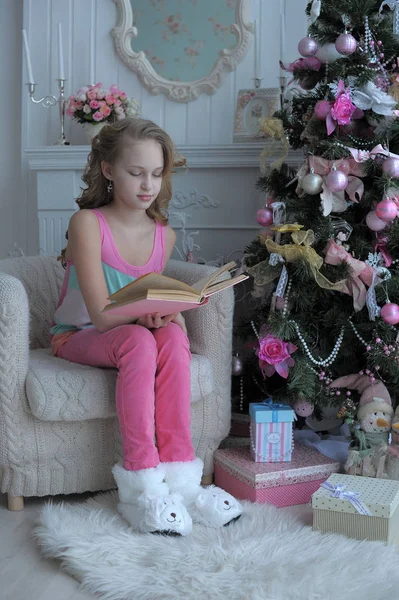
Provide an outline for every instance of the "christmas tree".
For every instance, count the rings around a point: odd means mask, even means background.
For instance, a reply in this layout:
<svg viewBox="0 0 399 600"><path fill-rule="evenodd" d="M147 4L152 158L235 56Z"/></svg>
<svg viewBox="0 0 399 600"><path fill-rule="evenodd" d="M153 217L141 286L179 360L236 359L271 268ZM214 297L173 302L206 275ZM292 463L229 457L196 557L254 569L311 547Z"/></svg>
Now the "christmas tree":
<svg viewBox="0 0 399 600"><path fill-rule="evenodd" d="M362 385L333 385L337 378L353 374L352 380L366 378L371 385L384 383L393 400L399 390L399 218L399 105L399 38L395 32L399 2L375 0L312 0L306 10L309 20L308 35L297 45L301 58L289 65L281 65L295 82L288 85L281 110L271 118L261 120L260 125L264 132L294 149L303 149L303 162L296 172L281 160L266 167L271 145L267 142L263 154L265 167L256 186L269 198L256 217L265 230L245 249L245 264L252 278L259 305L235 329L244 363L243 375L232 379L238 397L240 386L246 403L272 396L274 401L292 404L298 415L320 417L327 406L335 406L337 414L356 427L356 412ZM241 374L241 366L233 363L233 373Z"/></svg>

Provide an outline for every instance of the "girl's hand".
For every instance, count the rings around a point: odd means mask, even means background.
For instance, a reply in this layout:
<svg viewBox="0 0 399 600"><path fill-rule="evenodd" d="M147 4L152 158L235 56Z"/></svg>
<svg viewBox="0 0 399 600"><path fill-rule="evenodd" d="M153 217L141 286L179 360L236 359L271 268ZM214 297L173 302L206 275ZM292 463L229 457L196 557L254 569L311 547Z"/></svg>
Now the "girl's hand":
<svg viewBox="0 0 399 600"><path fill-rule="evenodd" d="M139 318L136 322L138 324L149 329L164 327L170 322L175 315L169 315L161 317L159 313L155 313L153 314L149 314Z"/></svg>
<svg viewBox="0 0 399 600"><path fill-rule="evenodd" d="M181 313L177 313L161 317L159 313L151 314L139 318L136 322L138 324L149 329L158 328L167 326L169 322L173 322L180 326L184 333L187 335L187 330L184 318Z"/></svg>

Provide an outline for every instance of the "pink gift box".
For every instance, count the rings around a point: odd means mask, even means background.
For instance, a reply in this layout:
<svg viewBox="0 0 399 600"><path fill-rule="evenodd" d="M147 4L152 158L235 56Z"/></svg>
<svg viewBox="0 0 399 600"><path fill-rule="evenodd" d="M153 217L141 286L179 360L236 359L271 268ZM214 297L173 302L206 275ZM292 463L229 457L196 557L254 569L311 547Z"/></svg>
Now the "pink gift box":
<svg viewBox="0 0 399 600"><path fill-rule="evenodd" d="M292 452L292 461L281 463L254 463L249 447L231 448L216 450L214 454L214 474L215 484L224 489L238 499L243 499L261 503L271 503L278 507L288 506L307 503L311 501L311 496L330 475L340 471L340 463L330 459L316 451L298 443Z"/></svg>

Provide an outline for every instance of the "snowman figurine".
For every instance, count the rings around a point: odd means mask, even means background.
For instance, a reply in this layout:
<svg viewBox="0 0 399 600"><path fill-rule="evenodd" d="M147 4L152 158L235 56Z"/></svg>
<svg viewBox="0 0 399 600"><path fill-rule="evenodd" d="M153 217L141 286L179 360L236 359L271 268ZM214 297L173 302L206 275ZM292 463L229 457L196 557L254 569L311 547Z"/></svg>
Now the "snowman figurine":
<svg viewBox="0 0 399 600"><path fill-rule="evenodd" d="M389 433L391 429L393 410L390 395L385 385L380 381L372 382L367 375L354 374L339 378L330 384L332 388L344 388L357 390L360 394L360 398L357 411L357 419L359 426L354 432L353 439L349 448L348 457L345 466L345 471L349 474L380 478L387 478L388 476L385 472L385 462L387 454Z"/></svg>
<svg viewBox="0 0 399 600"><path fill-rule="evenodd" d="M399 404L396 408L395 413L393 417L391 429L391 444L388 448L387 452L386 469L389 479L395 480L399 480Z"/></svg>

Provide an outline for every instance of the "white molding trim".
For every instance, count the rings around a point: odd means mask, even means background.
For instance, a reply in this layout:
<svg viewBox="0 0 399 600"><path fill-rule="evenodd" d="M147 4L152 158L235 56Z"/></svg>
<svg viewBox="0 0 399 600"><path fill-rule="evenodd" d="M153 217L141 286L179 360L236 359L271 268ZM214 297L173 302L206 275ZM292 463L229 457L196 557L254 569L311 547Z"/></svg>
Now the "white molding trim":
<svg viewBox="0 0 399 600"><path fill-rule="evenodd" d="M259 168L259 156L265 145L264 142L253 142L248 144L210 145L183 145L177 147L178 152L187 159L188 169L199 168L234 168L238 167L249 168ZM45 171L49 170L66 171L72 170L83 171L90 151L90 146L44 146L25 150L28 160L30 169L34 171ZM289 166L298 167L302 157L302 152L291 150L285 161Z"/></svg>
<svg viewBox="0 0 399 600"><path fill-rule="evenodd" d="M215 59L215 63L211 71L207 76L195 81L187 82L174 81L168 80L157 74L152 65L147 59L144 51L134 52L131 45L131 41L138 33L134 18L134 11L131 0L113 0L117 7L119 20L117 24L111 31L117 53L128 67L139 76L144 86L154 95L163 93L171 100L178 102L187 102L195 100L203 93L213 94L220 85L226 72L234 70L247 52L253 29L252 23L247 23L249 0L237 0L235 15L235 23L231 25L230 30L236 37L236 45L230 49L223 49Z"/></svg>

